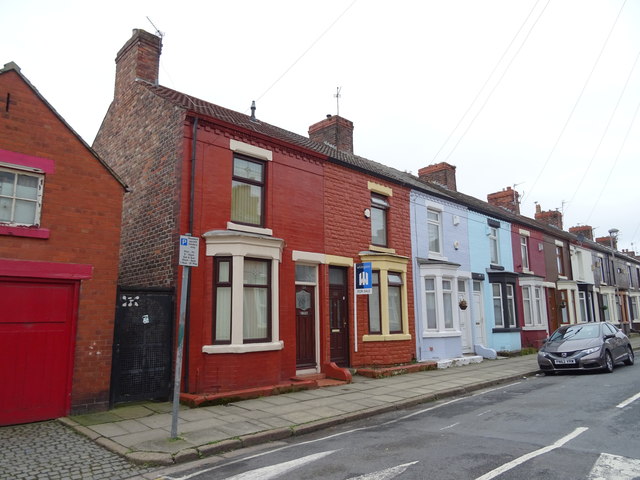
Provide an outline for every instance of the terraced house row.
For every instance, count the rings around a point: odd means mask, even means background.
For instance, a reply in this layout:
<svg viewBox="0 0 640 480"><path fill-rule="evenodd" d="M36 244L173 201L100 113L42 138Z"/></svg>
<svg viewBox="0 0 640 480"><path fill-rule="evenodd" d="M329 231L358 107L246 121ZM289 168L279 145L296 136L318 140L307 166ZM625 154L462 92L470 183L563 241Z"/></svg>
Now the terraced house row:
<svg viewBox="0 0 640 480"><path fill-rule="evenodd" d="M416 177L354 154L352 121L332 115L309 127L308 138L263 122L255 114L245 115L159 85L160 37L136 29L117 55L114 98L91 149L63 123L70 139L101 172L115 190L126 194L107 192L101 197L115 206L110 218L97 211L96 216L117 226L121 244L111 238L101 248L112 256L85 260L84 276L75 277L68 267L66 281L74 287L63 350L69 359L59 376L65 401L52 416L106 408L110 404L166 396L170 393L179 303L187 300L182 392L184 398L289 386L311 374L348 381L358 368L473 356L493 359L499 352L539 346L552 330L565 323L605 320L630 328L640 326L640 262L633 252L618 252L611 236L596 240L588 225L563 230L561 213L538 209L533 220L519 214L518 192L508 188L480 200L457 191L454 166L444 163L424 167ZM3 182L2 201L21 201L19 193L5 195L4 184L27 176L41 188L26 187L38 203L36 218L0 217L0 233L24 249L19 258L0 238L0 286L9 286L15 291L65 260L32 259L31 243L45 249L55 239L22 235L50 224L52 190L57 180L81 190L87 187L82 178L62 178L66 169L19 161L20 155L47 157L48 141L41 139L37 150L27 143L7 145L5 129L0 136L0 166ZM83 306L105 258L118 270L117 291L113 275L97 320ZM188 233L200 239L198 266L192 268L188 288L180 288L184 268L179 265L179 236ZM359 296L355 288L355 264L371 263L372 293ZM26 82L17 69L8 65L0 76L3 91L9 82ZM92 240L101 238L102 221L88 222ZM23 101L20 96L4 120L12 121ZM14 422L18 413L5 415L0 423ZM96 373L89 378L82 373L90 364ZM16 316L26 320L28 313L16 307ZM15 337L25 334L12 322ZM36 260L41 267L22 272ZM29 381L12 376L13 383Z"/></svg>

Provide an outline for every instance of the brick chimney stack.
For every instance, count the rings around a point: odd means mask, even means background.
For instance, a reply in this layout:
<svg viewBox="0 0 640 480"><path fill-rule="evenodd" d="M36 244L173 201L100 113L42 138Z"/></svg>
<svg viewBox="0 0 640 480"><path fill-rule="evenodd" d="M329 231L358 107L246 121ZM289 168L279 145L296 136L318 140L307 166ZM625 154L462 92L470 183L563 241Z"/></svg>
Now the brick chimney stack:
<svg viewBox="0 0 640 480"><path fill-rule="evenodd" d="M514 190L510 187L506 187L506 188L499 192L492 193L487 195L487 202L491 205L504 208L516 214L520 214L519 203L519 196L518 192Z"/></svg>
<svg viewBox="0 0 640 480"><path fill-rule="evenodd" d="M131 91L131 86L138 78L154 84L158 84L159 72L159 65L162 46L162 42L161 38L157 36L140 29L134 29L132 36L126 44L121 48L116 57L116 68L115 97L116 101L123 98L127 93Z"/></svg>
<svg viewBox="0 0 640 480"><path fill-rule="evenodd" d="M591 241L593 241L594 240L593 235L593 229L591 226L587 225L582 225L584 226L577 226L571 227L569 228L569 232L573 234L578 236L582 235L585 238Z"/></svg>
<svg viewBox="0 0 640 480"><path fill-rule="evenodd" d="M536 207L535 218L536 220L551 226L553 226L561 230L563 229L562 214L560 211L556 210L545 211L541 211L541 206L537 204Z"/></svg>
<svg viewBox="0 0 640 480"><path fill-rule="evenodd" d="M448 189L453 191L457 191L456 176L456 167L445 162L441 162L441 163L430 165L419 170L418 175L419 179L423 181L433 182L443 186Z"/></svg>
<svg viewBox="0 0 640 480"><path fill-rule="evenodd" d="M617 237L613 236L614 237L606 236L604 237L599 237L595 238L595 242L601 245L611 248L611 247L613 243L613 249L617 251Z"/></svg>
<svg viewBox="0 0 640 480"><path fill-rule="evenodd" d="M337 148L336 150L353 154L353 133L354 127L353 122L337 115L327 115L327 118L310 126L308 131L309 137L312 141L319 143L326 143Z"/></svg>

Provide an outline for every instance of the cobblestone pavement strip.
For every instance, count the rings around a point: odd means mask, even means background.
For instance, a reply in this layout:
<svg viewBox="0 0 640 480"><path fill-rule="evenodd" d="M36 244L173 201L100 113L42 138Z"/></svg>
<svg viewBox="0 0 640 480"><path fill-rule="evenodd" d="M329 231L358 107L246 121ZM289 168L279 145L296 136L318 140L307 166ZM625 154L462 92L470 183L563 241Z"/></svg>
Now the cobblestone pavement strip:
<svg viewBox="0 0 640 480"><path fill-rule="evenodd" d="M133 465L123 458L103 448L87 438L56 421L51 421L0 427L0 480L54 480L120 480L152 471L154 469Z"/></svg>

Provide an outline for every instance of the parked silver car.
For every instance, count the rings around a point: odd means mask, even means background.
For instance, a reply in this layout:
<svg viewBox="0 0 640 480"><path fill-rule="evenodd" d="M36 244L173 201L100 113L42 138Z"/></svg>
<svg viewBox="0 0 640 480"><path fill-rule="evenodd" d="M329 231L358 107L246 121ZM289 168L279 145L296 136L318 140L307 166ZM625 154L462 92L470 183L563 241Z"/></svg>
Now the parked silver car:
<svg viewBox="0 0 640 480"><path fill-rule="evenodd" d="M634 365L634 353L627 336L618 328L608 322L593 322L568 325L560 327L547 340L539 351L537 359L540 369L546 374L550 374L560 371L582 371L600 369L610 373L617 362L623 362L627 365Z"/></svg>

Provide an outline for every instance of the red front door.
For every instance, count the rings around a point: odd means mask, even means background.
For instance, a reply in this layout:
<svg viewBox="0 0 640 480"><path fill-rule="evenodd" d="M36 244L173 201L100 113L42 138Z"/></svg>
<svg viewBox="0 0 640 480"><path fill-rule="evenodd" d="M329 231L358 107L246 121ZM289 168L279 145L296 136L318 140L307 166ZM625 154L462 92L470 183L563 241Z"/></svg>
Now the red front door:
<svg viewBox="0 0 640 480"><path fill-rule="evenodd" d="M349 332L347 292L347 269L339 267L329 267L329 301L330 323L330 351L331 361L342 367L349 367Z"/></svg>
<svg viewBox="0 0 640 480"><path fill-rule="evenodd" d="M297 330L296 349L296 369L315 368L316 366L315 331L315 314L314 307L315 295L313 286L306 286L298 285L296 288L296 326Z"/></svg>
<svg viewBox="0 0 640 480"><path fill-rule="evenodd" d="M62 282L43 280L25 280L5 277L0 280L0 425L16 424L55 418L67 415L70 407L71 381L73 362L73 336L77 305L77 282Z"/></svg>

